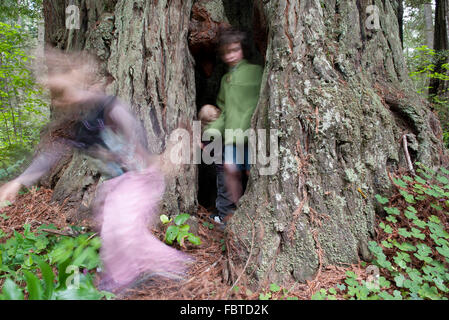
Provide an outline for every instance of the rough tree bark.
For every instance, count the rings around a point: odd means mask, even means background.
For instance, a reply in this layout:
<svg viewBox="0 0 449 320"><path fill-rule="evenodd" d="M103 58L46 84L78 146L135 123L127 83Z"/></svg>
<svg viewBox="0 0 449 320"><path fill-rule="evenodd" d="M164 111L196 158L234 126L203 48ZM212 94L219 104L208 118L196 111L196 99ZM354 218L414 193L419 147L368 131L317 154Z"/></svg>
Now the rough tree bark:
<svg viewBox="0 0 449 320"><path fill-rule="evenodd" d="M280 0L261 3L267 21L268 35L265 70L258 108L253 119L254 128L278 129L280 169L273 175L261 176L258 170L262 165L256 164L252 170L248 188L237 211L228 226L228 247L235 248L229 266L235 279L244 268L254 286L312 279L323 266L330 264L356 263L359 258L371 259L367 244L374 237L375 215L381 212L374 198L374 194L388 194L390 183L388 173L407 167L400 141L401 136L406 133L413 161L419 161L432 165L439 165L443 156L440 125L436 117L413 91L402 52L397 15L399 1L320 1L316 0L302 1Z"/></svg>
<svg viewBox="0 0 449 320"><path fill-rule="evenodd" d="M44 0L44 9L46 42L55 47L70 51L85 50L97 56L101 62L101 70L112 82L108 88L108 93L116 95L129 104L141 120L146 130L151 152L161 153L164 149L170 133L182 123L191 123L196 112L195 101L195 82L192 59L187 46L187 35L192 1L99 0L95 1L85 0L74 1ZM57 181L54 194L54 200L63 200L68 198L73 202L81 205L72 216L77 220L85 217L94 194L95 189L100 177L98 173L89 169L89 157L76 153L62 174L60 170L61 164L46 181ZM197 205L196 194L197 168L193 165L185 165L178 176L169 179L163 204L165 212L175 214L182 212L196 212ZM78 6L80 14L80 30L70 30L66 29L66 7L72 4Z"/></svg>
<svg viewBox="0 0 449 320"><path fill-rule="evenodd" d="M222 0L222 5L230 23L258 27L252 31L258 48L265 48L265 68L258 107L253 118L253 128L274 129L278 132L279 169L272 175L261 175L259 170L264 166L257 162L252 168L248 188L227 228L230 281L235 281L244 270L254 286L263 286L271 281L279 284L313 278L322 266L329 264L347 264L371 258L366 244L374 237L375 215L382 210L375 205L374 194L387 194L390 186L388 173L407 167L400 139L406 133L412 159L431 165L440 165L444 156L439 122L423 100L414 94L403 57L398 22L400 0L301 1L285 0L251 2L257 22L248 24L235 18L230 7L239 5L239 1ZM153 0L81 1L83 20L81 31L72 35L70 45L59 0L45 0L47 41L64 48L88 49L104 60L104 71L114 79L109 91L130 102L143 121L156 151L161 151L169 133L175 128L181 118L191 122L196 111L194 65L187 47L187 31L193 0ZM196 167L186 166L185 172L169 184L165 205L172 210L196 211ZM75 190L85 190L94 185L94 180L84 168L85 158L76 155L56 185L56 193L61 199ZM80 174L82 182L67 184L75 172Z"/></svg>

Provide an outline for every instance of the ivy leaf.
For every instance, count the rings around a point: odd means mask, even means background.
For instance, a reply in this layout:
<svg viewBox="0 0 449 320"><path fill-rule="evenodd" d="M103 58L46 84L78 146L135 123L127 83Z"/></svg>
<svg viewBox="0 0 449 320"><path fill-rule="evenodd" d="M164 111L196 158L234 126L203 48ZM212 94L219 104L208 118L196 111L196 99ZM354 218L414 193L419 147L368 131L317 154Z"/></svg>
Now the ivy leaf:
<svg viewBox="0 0 449 320"><path fill-rule="evenodd" d="M412 235L413 237L423 240L425 239L425 235L418 229L412 227L411 229Z"/></svg>
<svg viewBox="0 0 449 320"><path fill-rule="evenodd" d="M415 215L416 214L408 210L406 210L405 209L404 214L408 219L413 220L417 219L417 216Z"/></svg>
<svg viewBox="0 0 449 320"><path fill-rule="evenodd" d="M393 178L393 180L395 183L396 184L400 186L401 187L406 188L408 187L407 183L406 183L401 179L399 178L395 179L397 178Z"/></svg>
<svg viewBox="0 0 449 320"><path fill-rule="evenodd" d="M167 228L165 240L167 244L172 244L173 242L177 237L179 231L179 227L174 225L172 225Z"/></svg>
<svg viewBox="0 0 449 320"><path fill-rule="evenodd" d="M381 243L385 248L389 249L393 248L393 245L389 242L385 240L384 239Z"/></svg>
<svg viewBox="0 0 449 320"><path fill-rule="evenodd" d="M433 259L424 255L423 255L419 253L414 253L414 256L418 259L427 263L433 262L432 261Z"/></svg>
<svg viewBox="0 0 449 320"><path fill-rule="evenodd" d="M395 215L400 215L400 212L398 208L394 207L384 207L384 209L388 214Z"/></svg>
<svg viewBox="0 0 449 320"><path fill-rule="evenodd" d="M444 208L439 205L435 203L433 203L432 202L431 207L439 211L442 211L443 209Z"/></svg>
<svg viewBox="0 0 449 320"><path fill-rule="evenodd" d="M399 189L400 194L404 197L405 201L412 204L416 203L416 202L413 195L412 195L405 191L401 189L400 191Z"/></svg>
<svg viewBox="0 0 449 320"><path fill-rule="evenodd" d="M405 278L403 274L400 274L394 277L395 282L398 287L402 288L404 284Z"/></svg>
<svg viewBox="0 0 449 320"><path fill-rule="evenodd" d="M270 291L275 292L279 292L281 289L277 284L273 283L271 284L270 285Z"/></svg>
<svg viewBox="0 0 449 320"><path fill-rule="evenodd" d="M166 216L168 215L163 214L160 216L160 220L164 225L167 224L173 220L168 218L170 217Z"/></svg>
<svg viewBox="0 0 449 320"><path fill-rule="evenodd" d="M410 237L411 235L410 231L409 233L405 228L399 228L398 230L398 234L406 238Z"/></svg>
<svg viewBox="0 0 449 320"><path fill-rule="evenodd" d="M177 226L179 226L185 223L190 217L190 215L186 213L182 214L180 214L175 217L174 222Z"/></svg>
<svg viewBox="0 0 449 320"><path fill-rule="evenodd" d="M447 184L449 183L449 179L448 181L447 177L439 175L437 175L436 179L443 184Z"/></svg>
<svg viewBox="0 0 449 320"><path fill-rule="evenodd" d="M411 244L407 242L401 243L399 243L395 241L392 243L398 248L403 251L416 251L416 247Z"/></svg>
<svg viewBox="0 0 449 320"><path fill-rule="evenodd" d="M443 174L449 175L449 170L448 170L443 167L441 167L440 170Z"/></svg>
<svg viewBox="0 0 449 320"><path fill-rule="evenodd" d="M271 292L269 292L265 294L261 293L259 296L259 300L269 300L271 297ZM318 291L318 296L315 297L316 298L321 297ZM315 294L313 297L312 295L312 300L316 300L314 298ZM321 300L323 299L319 299L317 300Z"/></svg>
<svg viewBox="0 0 449 320"><path fill-rule="evenodd" d="M393 231L392 227L390 225L386 225L384 231L389 234L391 234Z"/></svg>
<svg viewBox="0 0 449 320"><path fill-rule="evenodd" d="M337 284L337 288L341 291L342 291L342 292L346 290L346 285L342 284Z"/></svg>
<svg viewBox="0 0 449 320"><path fill-rule="evenodd" d="M414 219L413 221L413 225L414 224L419 227L421 228L425 228L427 224L427 223L419 219Z"/></svg>
<svg viewBox="0 0 449 320"><path fill-rule="evenodd" d="M194 235L191 232L190 234L189 232L188 237L189 242L190 242L195 245L200 245L202 243L200 238L199 237Z"/></svg>
<svg viewBox="0 0 449 320"><path fill-rule="evenodd" d="M397 221L396 217L390 215L385 219L388 221L393 223L397 223Z"/></svg>
<svg viewBox="0 0 449 320"><path fill-rule="evenodd" d="M436 247L436 249L439 253L447 258L449 258L449 248L447 247Z"/></svg>
<svg viewBox="0 0 449 320"><path fill-rule="evenodd" d="M426 180L422 179L420 176L416 175L414 179L415 179L415 181L423 185L426 185L427 184Z"/></svg>
<svg viewBox="0 0 449 320"><path fill-rule="evenodd" d="M380 276L379 279L379 284L381 288L386 288L386 289L390 288L391 283L389 282L391 281L386 280L386 278L382 276Z"/></svg>
<svg viewBox="0 0 449 320"><path fill-rule="evenodd" d="M433 215L431 215L428 220L437 224L439 224L441 222L439 218L437 216Z"/></svg>
<svg viewBox="0 0 449 320"><path fill-rule="evenodd" d="M381 196L382 195L376 194L375 197L378 202L383 205L384 204L388 203L389 200L387 200L389 199Z"/></svg>

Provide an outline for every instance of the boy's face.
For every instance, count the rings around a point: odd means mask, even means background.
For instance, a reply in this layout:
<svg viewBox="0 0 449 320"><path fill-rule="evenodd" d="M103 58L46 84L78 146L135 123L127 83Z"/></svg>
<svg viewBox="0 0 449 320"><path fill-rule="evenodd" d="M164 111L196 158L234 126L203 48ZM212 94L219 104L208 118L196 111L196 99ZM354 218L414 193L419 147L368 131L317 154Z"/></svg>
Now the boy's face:
<svg viewBox="0 0 449 320"><path fill-rule="evenodd" d="M237 42L228 44L222 46L221 51L221 57L224 63L225 63L230 67L232 67L238 64L243 58L243 53L242 49L241 44L240 42Z"/></svg>

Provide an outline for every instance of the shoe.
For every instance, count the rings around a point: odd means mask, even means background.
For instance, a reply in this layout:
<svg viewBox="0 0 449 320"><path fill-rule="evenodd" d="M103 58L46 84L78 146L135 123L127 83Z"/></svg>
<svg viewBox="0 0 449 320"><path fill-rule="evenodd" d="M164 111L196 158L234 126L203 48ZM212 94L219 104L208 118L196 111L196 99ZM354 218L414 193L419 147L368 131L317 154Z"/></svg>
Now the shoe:
<svg viewBox="0 0 449 320"><path fill-rule="evenodd" d="M216 223L221 225L222 223L223 225L223 219L217 214L213 214L209 216L210 219Z"/></svg>
<svg viewBox="0 0 449 320"><path fill-rule="evenodd" d="M223 224L223 221L219 216L215 216L213 220L217 223L222 224Z"/></svg>

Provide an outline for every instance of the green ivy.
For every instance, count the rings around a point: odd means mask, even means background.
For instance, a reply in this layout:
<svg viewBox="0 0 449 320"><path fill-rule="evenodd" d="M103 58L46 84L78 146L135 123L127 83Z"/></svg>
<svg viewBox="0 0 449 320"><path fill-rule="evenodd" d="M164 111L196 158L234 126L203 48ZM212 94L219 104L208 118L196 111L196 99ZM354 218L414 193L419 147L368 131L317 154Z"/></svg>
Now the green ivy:
<svg viewBox="0 0 449 320"><path fill-rule="evenodd" d="M197 236L189 232L191 226L185 223L190 218L189 214L184 213L177 215L174 219L170 219L165 215L161 215L160 218L161 222L165 225L170 224L173 220L173 224L169 225L166 231L164 241L168 244L172 245L176 239L179 245L184 246L184 241L187 240L191 243L195 245L201 245L201 239Z"/></svg>
<svg viewBox="0 0 449 320"><path fill-rule="evenodd" d="M61 300L98 299L114 297L111 293L98 291L94 285L95 270L100 267L99 250L101 243L98 237L88 234L82 234L76 237L55 236L41 230L44 229L53 229L54 225L42 226L35 232L30 231L30 224L24 224L22 233L14 231L13 235L0 244L0 280L4 281L2 291L0 295L0 300L21 300L26 297L31 300ZM6 235L2 233L0 237L5 239Z"/></svg>
<svg viewBox="0 0 449 320"><path fill-rule="evenodd" d="M380 195L376 195L375 199L382 205L390 204L384 207L387 216L379 223L379 227L383 232L383 239L378 243L374 241L369 242L369 249L374 257L372 265L379 270L378 278L367 281L358 279L354 272L348 271L343 283L329 290L321 289L313 295L312 299L320 300L337 298L363 300L400 300L404 299L421 300L425 299L440 300L447 300L449 296L449 234L447 228L449 220L449 171L443 167L435 171L421 163L415 163L418 167L416 176L406 176L394 180L395 184L401 188L397 194L388 199Z"/></svg>

